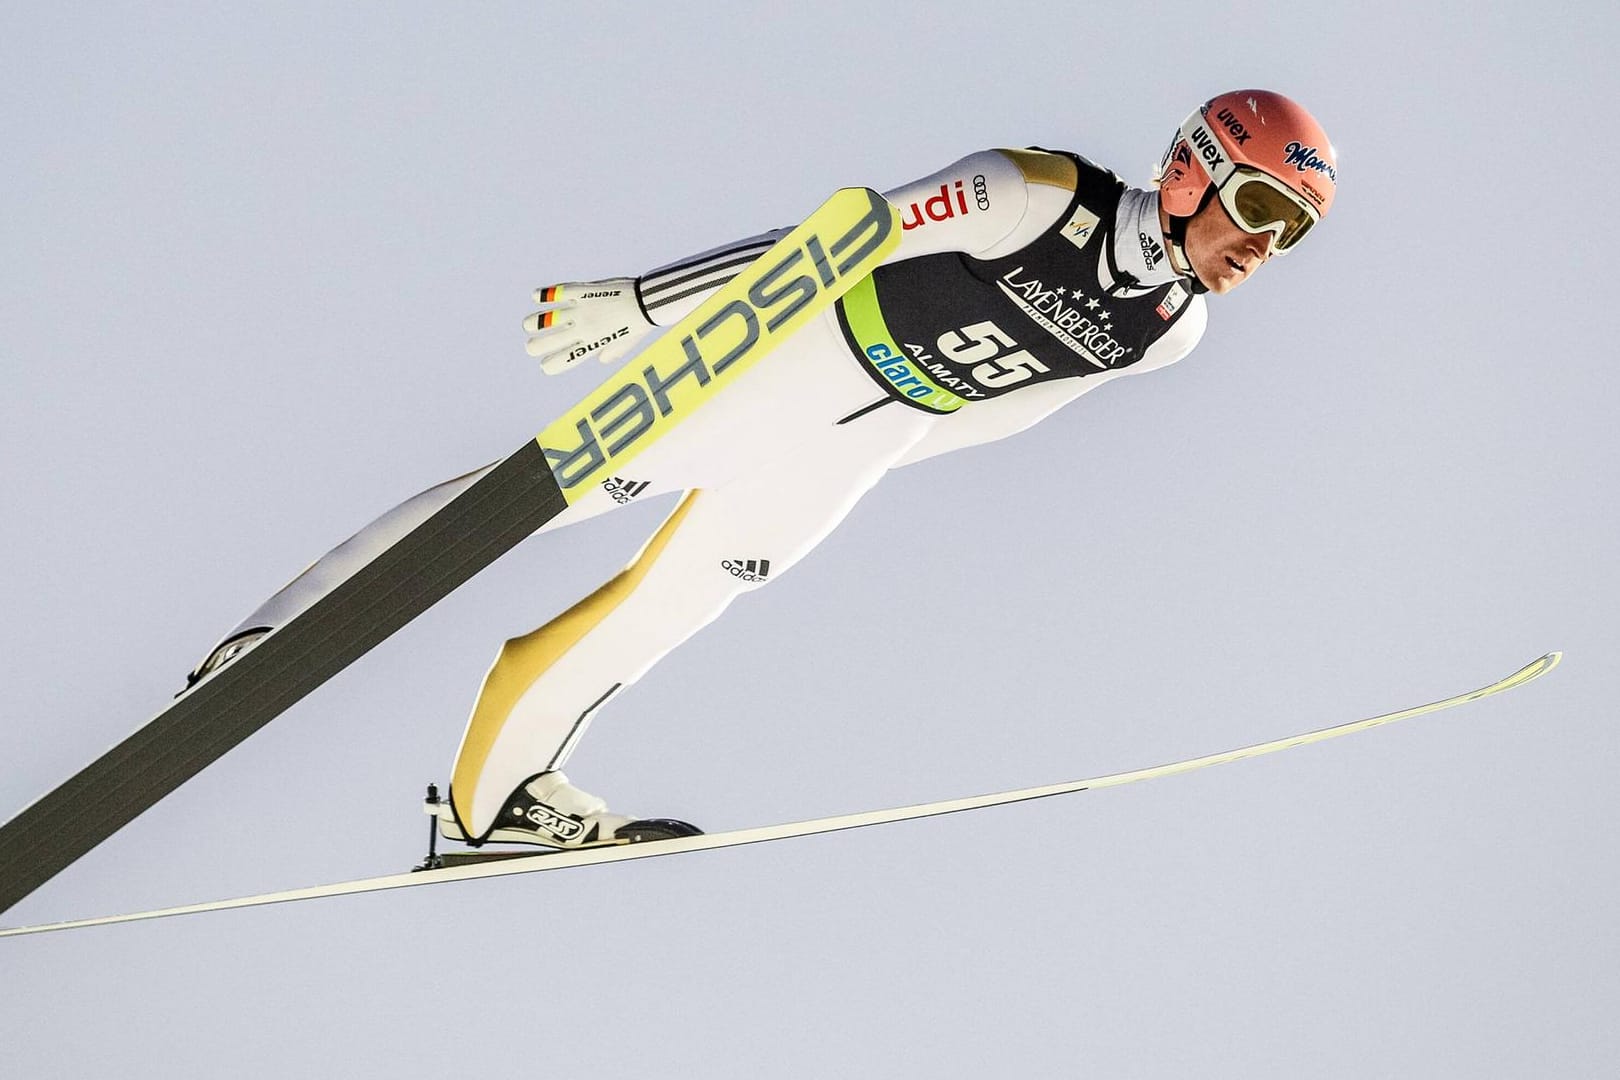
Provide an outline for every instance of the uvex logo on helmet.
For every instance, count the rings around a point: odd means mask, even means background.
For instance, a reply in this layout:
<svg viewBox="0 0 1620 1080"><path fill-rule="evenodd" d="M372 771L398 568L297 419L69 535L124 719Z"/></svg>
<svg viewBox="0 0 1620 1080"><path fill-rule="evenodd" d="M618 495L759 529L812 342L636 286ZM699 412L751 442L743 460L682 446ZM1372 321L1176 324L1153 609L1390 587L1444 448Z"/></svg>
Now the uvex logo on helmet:
<svg viewBox="0 0 1620 1080"><path fill-rule="evenodd" d="M1228 133L1237 144L1241 145L1250 139L1251 133L1246 129L1238 116L1229 108L1221 108L1217 114L1217 119L1226 129Z"/></svg>

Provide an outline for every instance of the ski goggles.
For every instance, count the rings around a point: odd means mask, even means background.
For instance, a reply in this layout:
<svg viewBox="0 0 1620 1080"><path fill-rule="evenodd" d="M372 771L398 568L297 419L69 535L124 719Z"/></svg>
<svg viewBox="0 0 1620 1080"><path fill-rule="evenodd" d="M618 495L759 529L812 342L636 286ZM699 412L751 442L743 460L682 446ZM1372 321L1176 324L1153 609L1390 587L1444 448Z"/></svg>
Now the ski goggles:
<svg viewBox="0 0 1620 1080"><path fill-rule="evenodd" d="M1273 239L1272 252L1279 254L1287 253L1319 220L1320 215L1305 199L1280 180L1254 167L1233 162L1225 148L1218 141L1200 113L1195 112L1181 129L1181 135L1213 183L1223 206L1234 223L1251 234L1272 233Z"/></svg>
<svg viewBox="0 0 1620 1080"><path fill-rule="evenodd" d="M1314 210L1287 187L1269 175L1247 166L1234 166L1228 178L1217 187L1219 199L1233 221L1241 228L1253 234L1272 233L1273 251L1278 254L1285 254L1308 232L1318 219Z"/></svg>

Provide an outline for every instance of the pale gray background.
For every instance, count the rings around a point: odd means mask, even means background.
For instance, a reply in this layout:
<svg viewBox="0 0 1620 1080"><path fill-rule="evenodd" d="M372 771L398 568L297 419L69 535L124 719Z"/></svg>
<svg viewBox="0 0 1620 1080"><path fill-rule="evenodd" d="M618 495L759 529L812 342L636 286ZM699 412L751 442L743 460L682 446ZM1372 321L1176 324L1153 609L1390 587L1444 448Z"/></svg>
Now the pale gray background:
<svg viewBox="0 0 1620 1080"><path fill-rule="evenodd" d="M7 5L0 19L1 364L0 818L49 789L161 706L210 640L318 553L405 494L513 449L601 374L545 379L520 345L531 286L629 272L802 216L839 184L896 185L984 145L1077 148L1140 183L1187 109L1221 88L1267 84L1305 99L1334 134L1342 164L1341 204L1310 244L1213 309L1205 344L1178 368L1110 386L1021 438L896 474L800 569L693 641L602 717L571 771L619 805L723 829L1068 779L1176 759L1422 702L1487 682L1556 647L1566 666L1535 687L1446 716L1175 780L929 822L691 857L0 942L2 1071L13 1077L562 1076L1609 1076L1617 1056L1615 602L1614 53L1620 37L1612 4L1511 15L1470 5L811 4ZM397 872L421 854L420 787L445 776L476 684L501 639L539 623L622 563L660 516L646 507L526 546L3 917L13 925Z"/></svg>

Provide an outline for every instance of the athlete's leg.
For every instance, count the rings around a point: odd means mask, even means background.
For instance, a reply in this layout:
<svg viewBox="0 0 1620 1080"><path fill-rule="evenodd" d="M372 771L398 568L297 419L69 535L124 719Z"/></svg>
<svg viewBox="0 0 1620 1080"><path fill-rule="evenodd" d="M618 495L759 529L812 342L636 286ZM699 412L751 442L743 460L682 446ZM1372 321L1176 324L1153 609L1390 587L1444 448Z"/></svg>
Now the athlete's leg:
<svg viewBox="0 0 1620 1080"><path fill-rule="evenodd" d="M494 467L493 463L423 491L384 513L321 557L265 601L219 641L187 679L189 685L234 658L269 632L300 614L465 491ZM574 524L637 499L651 497L674 489L643 481L624 483L615 478L584 494L540 531Z"/></svg>
<svg viewBox="0 0 1620 1080"><path fill-rule="evenodd" d="M280 626L307 608L408 533L493 468L491 464L429 488L387 511L318 559L262 604L232 631L232 636L250 628Z"/></svg>
<svg viewBox="0 0 1620 1080"><path fill-rule="evenodd" d="M272 630L291 620L421 523L494 467L493 463L423 491L385 513L314 562L249 614L218 642L188 676L188 686L235 658Z"/></svg>
<svg viewBox="0 0 1620 1080"><path fill-rule="evenodd" d="M624 572L542 628L506 643L486 679L465 733L450 791L459 818L475 838L489 828L515 787L533 774L561 768L596 710L688 637L718 616L738 595L777 580L825 537L932 422L929 416L896 404L843 426L826 425L822 435L754 473L718 488L690 492Z"/></svg>

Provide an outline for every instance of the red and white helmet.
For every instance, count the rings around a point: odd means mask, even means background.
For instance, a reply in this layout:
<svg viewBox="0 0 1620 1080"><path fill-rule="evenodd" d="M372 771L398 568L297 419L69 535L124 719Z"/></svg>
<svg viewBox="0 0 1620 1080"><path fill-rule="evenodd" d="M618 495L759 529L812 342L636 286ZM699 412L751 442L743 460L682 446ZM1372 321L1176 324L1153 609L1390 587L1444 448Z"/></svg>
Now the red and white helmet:
<svg viewBox="0 0 1620 1080"><path fill-rule="evenodd" d="M1272 233L1274 253L1285 254L1327 213L1335 195L1337 157L1325 132L1305 108L1281 94L1263 90L1239 90L1218 95L1193 112L1182 124L1160 164L1156 178L1163 207L1172 220L1172 248L1179 262L1186 264L1181 248L1186 223L1205 203L1213 190L1234 222L1249 233Z"/></svg>

